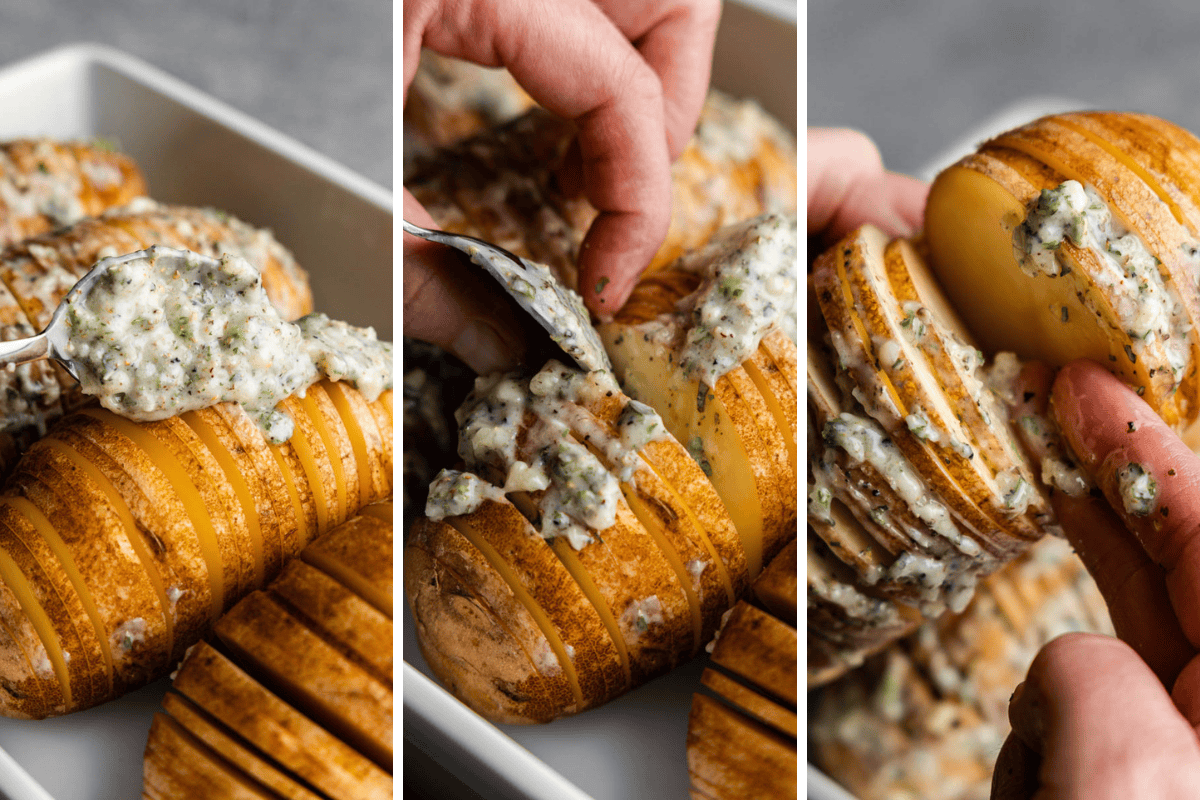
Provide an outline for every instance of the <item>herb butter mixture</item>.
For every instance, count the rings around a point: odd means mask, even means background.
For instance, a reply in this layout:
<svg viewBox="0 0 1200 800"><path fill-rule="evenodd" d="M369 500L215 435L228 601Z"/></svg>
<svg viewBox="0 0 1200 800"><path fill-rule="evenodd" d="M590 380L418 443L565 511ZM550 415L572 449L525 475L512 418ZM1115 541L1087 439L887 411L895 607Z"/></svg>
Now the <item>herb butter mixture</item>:
<svg viewBox="0 0 1200 800"><path fill-rule="evenodd" d="M794 215L768 214L723 229L709 244L681 258L674 266L685 271L703 274L707 279L698 291L681 302L680 309L690 314L690 324L682 357L682 364L687 373L698 377L708 386L749 357L772 325L779 324L792 341L796 340L796 300L797 222Z"/></svg>
<svg viewBox="0 0 1200 800"><path fill-rule="evenodd" d="M486 499L497 499L500 494L517 491L534 493L540 515L540 531L545 538L565 536L577 550L593 540L593 533L615 525L622 483L631 483L641 460L637 451L649 442L667 436L661 417L648 406L629 399L616 421L615 432L582 407L596 400L620 395L612 374L602 369L584 373L552 360L528 382L510 374L477 378L474 390L456 414L460 430L459 453L469 469L491 480L491 486L476 476L444 470L431 487L425 515L435 519L472 512Z"/></svg>
<svg viewBox="0 0 1200 800"><path fill-rule="evenodd" d="M171 248L153 247L140 253L99 262L103 272L86 291L74 291L68 296L66 353L72 360L83 390L114 412L138 420L157 420L228 401L241 403L275 444L288 440L294 429L293 420L274 407L287 396L300 394L323 377L353 382L369 401L392 386L392 345L378 341L372 328L357 328L316 313L291 323L282 319L267 299L258 272L243 258L228 255L217 261Z"/></svg>
<svg viewBox="0 0 1200 800"><path fill-rule="evenodd" d="M1152 340L1161 342L1177 383L1182 379L1188 364L1191 325L1176 291L1160 271L1161 263L1136 233L1126 228L1094 189L1070 180L1053 189L1043 190L1028 212L1026 219L1013 232L1014 253L1022 269L1029 275L1064 276L1072 271L1061 245L1066 240L1095 254L1101 273L1090 277L1112 293L1114 310L1133 342L1131 360ZM1200 268L1194 246L1184 255L1191 261L1192 275Z"/></svg>
<svg viewBox="0 0 1200 800"><path fill-rule="evenodd" d="M843 412L826 423L820 434L826 449L813 452L808 507L810 522L833 524L829 508L834 496L853 498L856 505L871 505L870 522L890 532L893 537L911 542L921 553L904 552L886 569L871 569L863 578L869 584L905 584L918 588L922 612L933 617L948 608L959 612L970 600L979 576L995 569L996 563L958 525L949 511L875 420L858 414ZM871 499L862 494L865 488L849 477L845 468L867 463L891 490L891 494L903 504L903 509L891 508L881 500L879 490L873 490Z"/></svg>

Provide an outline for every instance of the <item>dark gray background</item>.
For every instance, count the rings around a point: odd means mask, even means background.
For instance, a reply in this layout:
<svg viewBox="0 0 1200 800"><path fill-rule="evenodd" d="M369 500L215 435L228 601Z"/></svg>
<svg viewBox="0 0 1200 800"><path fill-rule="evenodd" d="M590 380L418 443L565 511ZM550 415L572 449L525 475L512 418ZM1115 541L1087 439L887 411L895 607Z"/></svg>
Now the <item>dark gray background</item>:
<svg viewBox="0 0 1200 800"><path fill-rule="evenodd" d="M133 54L317 150L387 188L392 185L392 4L379 0L106 0L0 0L0 64L6 64L62 44L85 41L109 45Z"/></svg>
<svg viewBox="0 0 1200 800"><path fill-rule="evenodd" d="M864 130L876 140L889 167L906 172L917 171L946 146L1007 105L1038 94L1080 99L1089 106L1150 112L1200 133L1200 4L1191 0L813 0L808 3L808 124L848 126Z"/></svg>

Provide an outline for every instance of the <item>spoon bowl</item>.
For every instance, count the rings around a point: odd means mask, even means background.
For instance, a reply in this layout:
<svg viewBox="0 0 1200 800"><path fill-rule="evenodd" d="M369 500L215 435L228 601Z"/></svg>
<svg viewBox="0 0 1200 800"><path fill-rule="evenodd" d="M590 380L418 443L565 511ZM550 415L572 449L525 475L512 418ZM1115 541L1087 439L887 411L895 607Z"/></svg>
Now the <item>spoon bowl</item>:
<svg viewBox="0 0 1200 800"><path fill-rule="evenodd" d="M549 333L551 339L577 364L585 370L612 370L611 363L580 296L560 283L546 267L518 256L496 245L471 236L427 229L402 220L403 230L411 235L458 249L502 284L508 294Z"/></svg>

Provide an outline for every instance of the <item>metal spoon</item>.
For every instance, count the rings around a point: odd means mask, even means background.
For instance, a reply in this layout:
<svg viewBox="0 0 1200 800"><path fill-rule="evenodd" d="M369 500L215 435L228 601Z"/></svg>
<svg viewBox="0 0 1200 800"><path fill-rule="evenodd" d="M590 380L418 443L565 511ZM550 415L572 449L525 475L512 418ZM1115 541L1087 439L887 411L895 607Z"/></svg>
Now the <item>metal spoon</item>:
<svg viewBox="0 0 1200 800"><path fill-rule="evenodd" d="M470 236L430 230L402 220L404 231L420 238L453 247L466 254L504 286L509 295L548 332L552 340L581 367L587 370L612 370L611 364L580 296L560 283L546 267L515 255L498 246Z"/></svg>
<svg viewBox="0 0 1200 800"><path fill-rule="evenodd" d="M52 358L59 362L72 376L78 379L77 364L68 350L69 328L65 321L67 312L71 304L82 299L102 276L114 267L131 261L149 258L153 260L177 260L181 267L201 265L215 270L221 263L214 259L191 252L162 246L153 246L145 250L99 260L69 291L55 309L47 326L41 333L29 338L0 342L0 368L14 369L18 365L41 359Z"/></svg>

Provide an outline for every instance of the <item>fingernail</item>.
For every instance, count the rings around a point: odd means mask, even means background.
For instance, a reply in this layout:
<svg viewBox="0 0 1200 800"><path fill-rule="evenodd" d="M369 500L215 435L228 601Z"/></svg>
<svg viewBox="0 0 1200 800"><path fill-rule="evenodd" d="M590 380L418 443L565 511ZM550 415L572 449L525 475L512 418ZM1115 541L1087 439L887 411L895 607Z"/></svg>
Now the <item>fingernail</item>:
<svg viewBox="0 0 1200 800"><path fill-rule="evenodd" d="M486 374L507 369L515 363L516 355L512 348L506 348L501 338L495 330L481 320L472 320L462 331L450 346L451 352L480 374Z"/></svg>
<svg viewBox="0 0 1200 800"><path fill-rule="evenodd" d="M1008 714L1013 730L1025 743L1037 753L1041 753L1044 740L1045 726L1044 715L1048 710L1042 694L1036 682L1026 681L1018 685L1009 703Z"/></svg>

